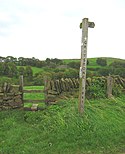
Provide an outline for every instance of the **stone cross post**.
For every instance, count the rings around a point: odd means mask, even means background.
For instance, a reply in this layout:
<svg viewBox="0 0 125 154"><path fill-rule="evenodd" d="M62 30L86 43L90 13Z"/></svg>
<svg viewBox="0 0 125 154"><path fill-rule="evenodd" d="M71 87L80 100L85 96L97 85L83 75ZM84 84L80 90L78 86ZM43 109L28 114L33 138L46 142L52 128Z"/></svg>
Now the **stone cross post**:
<svg viewBox="0 0 125 154"><path fill-rule="evenodd" d="M88 34L88 27L93 28L94 28L95 25L94 22L90 22L89 23L88 18L84 18L82 21L81 25L80 23L80 28L82 29L82 33L81 48L81 62L79 75L80 79L79 84L79 112L82 113L84 112L84 107L85 97L85 93L86 77L86 73L87 57L87 50Z"/></svg>

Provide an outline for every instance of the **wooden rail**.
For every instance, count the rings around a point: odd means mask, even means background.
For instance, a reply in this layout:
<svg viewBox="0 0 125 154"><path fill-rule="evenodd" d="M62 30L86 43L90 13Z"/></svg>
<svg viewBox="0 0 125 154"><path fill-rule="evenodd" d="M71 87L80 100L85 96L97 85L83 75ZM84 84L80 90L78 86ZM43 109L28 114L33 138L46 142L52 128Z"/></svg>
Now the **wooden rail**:
<svg viewBox="0 0 125 154"><path fill-rule="evenodd" d="M45 91L43 90L23 90L23 93L43 93Z"/></svg>
<svg viewBox="0 0 125 154"><path fill-rule="evenodd" d="M45 102L45 100L23 100L24 103L40 103Z"/></svg>

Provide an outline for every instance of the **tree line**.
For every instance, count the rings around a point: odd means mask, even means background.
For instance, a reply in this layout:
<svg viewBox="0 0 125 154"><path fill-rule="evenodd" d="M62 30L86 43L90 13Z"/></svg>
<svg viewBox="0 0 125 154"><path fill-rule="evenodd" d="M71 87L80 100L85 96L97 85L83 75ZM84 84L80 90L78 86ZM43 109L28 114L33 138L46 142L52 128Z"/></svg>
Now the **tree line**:
<svg viewBox="0 0 125 154"><path fill-rule="evenodd" d="M27 82L33 82L31 83L35 85L39 85L43 84L43 80L44 76L49 76L53 79L70 78L78 78L79 76L80 60L76 61L71 61L66 64L65 65L64 61L56 58L53 59L47 58L43 61L35 58L34 57L30 58L26 58L22 57L17 58L10 56L6 56L8 57L0 57L0 76L4 76L12 78L17 78L17 80L20 75L23 75ZM125 77L125 62L119 61L114 61L110 64L111 65L107 64L107 59L105 58L97 58L96 61L96 67L93 67L90 63L88 58L87 63L87 65L90 67L87 67L87 77L100 76L108 76L109 74L114 75L120 75L121 77ZM43 71L33 74L32 66L33 67L43 68L42 69Z"/></svg>
<svg viewBox="0 0 125 154"><path fill-rule="evenodd" d="M38 68L49 66L54 67L54 66L63 64L63 61L59 59L55 58L54 59L46 58L46 60L42 61L44 60L40 60L33 57L31 58L27 58L21 57L17 58L12 56L2 57L0 55L0 63L8 63L10 62L16 64L18 66L29 66L40 67Z"/></svg>
<svg viewBox="0 0 125 154"><path fill-rule="evenodd" d="M22 75L30 79L33 77L33 72L31 66L27 66L23 67L24 66L17 67L14 63L10 62L5 62L3 63L4 62L0 63L0 76L15 77L15 78L21 75Z"/></svg>
<svg viewBox="0 0 125 154"><path fill-rule="evenodd" d="M116 60L111 63L108 65L107 63L107 59L105 58L97 58L96 61L97 65L102 66L101 68L88 68L88 72L90 75L92 70L94 72L93 75L96 76L108 76L109 74L112 75L118 75L124 78L125 78L125 62L123 61L116 61Z"/></svg>

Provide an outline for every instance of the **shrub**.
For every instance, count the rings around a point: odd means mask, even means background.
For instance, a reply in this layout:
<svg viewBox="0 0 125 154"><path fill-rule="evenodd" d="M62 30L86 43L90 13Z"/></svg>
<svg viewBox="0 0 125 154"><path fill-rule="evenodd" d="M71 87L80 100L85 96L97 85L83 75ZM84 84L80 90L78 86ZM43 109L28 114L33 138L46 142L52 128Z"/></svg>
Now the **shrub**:
<svg viewBox="0 0 125 154"><path fill-rule="evenodd" d="M102 58L97 58L96 63L101 66L106 66L107 64L107 63L106 59Z"/></svg>

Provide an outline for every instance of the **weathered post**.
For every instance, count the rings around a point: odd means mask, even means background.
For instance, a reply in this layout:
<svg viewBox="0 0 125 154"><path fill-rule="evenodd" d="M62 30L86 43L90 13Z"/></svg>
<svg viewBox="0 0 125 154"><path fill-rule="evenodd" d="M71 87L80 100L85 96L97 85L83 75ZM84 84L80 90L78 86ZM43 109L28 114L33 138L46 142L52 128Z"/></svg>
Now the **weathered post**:
<svg viewBox="0 0 125 154"><path fill-rule="evenodd" d="M82 29L82 33L81 48L81 59L80 70L79 75L80 79L79 84L79 112L82 113L84 112L84 107L85 97L85 93L86 77L86 73L87 57L87 50L88 34L88 27L93 28L94 28L95 25L94 22L90 22L89 23L88 18L84 18L82 21L81 25L80 23L80 28Z"/></svg>
<svg viewBox="0 0 125 154"><path fill-rule="evenodd" d="M21 93L21 94L22 104L23 102L23 75L21 75L19 79L19 89Z"/></svg>
<svg viewBox="0 0 125 154"><path fill-rule="evenodd" d="M107 97L110 98L114 95L112 95L113 83L113 78L109 75L107 78Z"/></svg>
<svg viewBox="0 0 125 154"><path fill-rule="evenodd" d="M45 104L48 105L48 79L45 75L44 80L44 92Z"/></svg>

